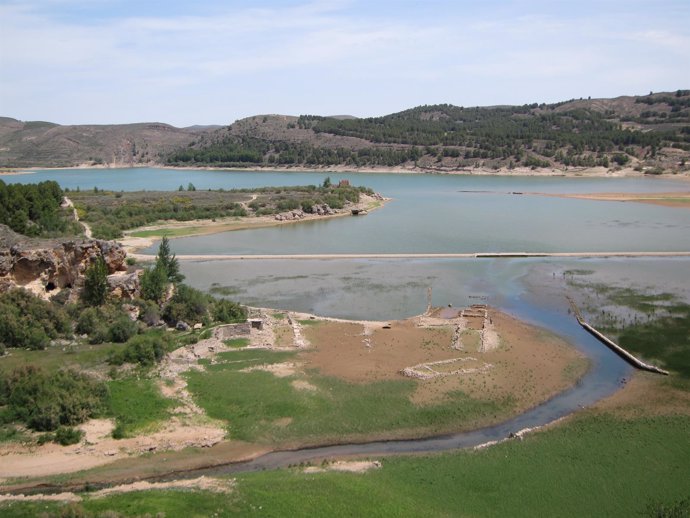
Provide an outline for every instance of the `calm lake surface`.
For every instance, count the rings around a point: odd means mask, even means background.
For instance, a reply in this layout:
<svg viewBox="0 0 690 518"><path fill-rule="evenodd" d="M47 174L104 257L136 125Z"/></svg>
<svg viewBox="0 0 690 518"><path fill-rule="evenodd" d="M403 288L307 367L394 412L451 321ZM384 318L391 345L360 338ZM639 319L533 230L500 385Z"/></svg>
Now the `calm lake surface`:
<svg viewBox="0 0 690 518"><path fill-rule="evenodd" d="M688 190L688 182L667 179L645 178L522 177L413 174L392 174L225 171L199 171L138 168L134 169L92 169L40 171L26 175L0 175L7 182L36 182L54 178L64 188L124 190L173 190L193 182L197 189L240 188L319 184L329 175L334 182L346 177L355 185L363 185L394 199L387 206L364 217L349 217L246 231L238 231L174 240L173 250L181 254L425 253L522 252L690 251L690 211L644 204L567 199L532 195L526 193L660 192ZM155 252L157 245L146 251Z"/></svg>

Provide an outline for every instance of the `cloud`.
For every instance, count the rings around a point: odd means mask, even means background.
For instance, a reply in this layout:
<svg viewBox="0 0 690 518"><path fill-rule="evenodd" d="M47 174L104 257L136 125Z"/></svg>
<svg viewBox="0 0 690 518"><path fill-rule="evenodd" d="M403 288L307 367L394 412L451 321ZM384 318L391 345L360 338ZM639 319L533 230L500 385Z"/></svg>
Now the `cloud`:
<svg viewBox="0 0 690 518"><path fill-rule="evenodd" d="M0 37L0 113L8 113L10 105L18 116L82 122L108 116L123 121L155 119L184 124L219 122L236 117L269 111L378 114L436 101L468 105L536 101L567 98L578 90L600 96L616 90L615 75L634 78L636 70L654 69L657 75L634 82L656 91L664 84L678 81L681 71L690 69L689 30L661 9L643 8L639 2L622 14L615 8L598 10L585 0L581 10L563 10L560 3L548 3L537 9L526 3L495 2L481 10L468 10L463 2L430 1L422 4L346 1L281 2L265 0L248 3L219 1L135 3L131 0L7 0L0 7L3 28ZM629 86L621 82L618 93Z"/></svg>

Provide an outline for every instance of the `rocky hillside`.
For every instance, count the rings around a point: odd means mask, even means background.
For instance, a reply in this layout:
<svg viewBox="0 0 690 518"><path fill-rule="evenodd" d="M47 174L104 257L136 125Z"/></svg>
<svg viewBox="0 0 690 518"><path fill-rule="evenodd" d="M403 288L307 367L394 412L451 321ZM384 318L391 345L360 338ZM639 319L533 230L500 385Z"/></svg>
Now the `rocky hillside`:
<svg viewBox="0 0 690 518"><path fill-rule="evenodd" d="M104 260L111 278L108 278L112 288L119 286L120 296L128 296L127 290L134 290L137 284L136 279L129 279L124 276L126 252L118 243L94 239L70 240L28 238L15 233L5 225L0 225L0 293L15 287L23 287L44 298L58 294L63 290L69 291L82 286L86 269L101 256ZM133 286L127 289L127 282Z"/></svg>
<svg viewBox="0 0 690 518"><path fill-rule="evenodd" d="M190 143L201 133L212 131L218 127L210 126L194 127L180 129L166 124L156 123L146 123L122 125L85 125L63 126L48 122L24 122L5 117L0 117L0 167L60 167L82 165L133 165L158 163L172 151Z"/></svg>

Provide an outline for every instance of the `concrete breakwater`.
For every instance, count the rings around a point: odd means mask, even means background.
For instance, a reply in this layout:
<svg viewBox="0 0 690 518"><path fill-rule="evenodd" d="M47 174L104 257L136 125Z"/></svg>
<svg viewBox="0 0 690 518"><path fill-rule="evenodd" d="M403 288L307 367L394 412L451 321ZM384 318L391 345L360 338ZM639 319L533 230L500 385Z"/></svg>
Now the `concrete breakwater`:
<svg viewBox="0 0 690 518"><path fill-rule="evenodd" d="M633 366L639 369L661 374L665 375L669 375L669 372L653 365L648 364L642 361L614 342L590 325L585 320L578 316L577 319L581 326L591 334L594 336Z"/></svg>
<svg viewBox="0 0 690 518"><path fill-rule="evenodd" d="M486 253L354 253L332 254L193 254L177 254L176 257L181 260L211 261L216 260L277 260L322 259L475 259L498 258L541 258L545 257L578 258L637 257L690 257L690 251L668 252L663 251L657 252L617 252L508 252ZM132 256L144 260L152 259L154 255L138 253L133 253Z"/></svg>

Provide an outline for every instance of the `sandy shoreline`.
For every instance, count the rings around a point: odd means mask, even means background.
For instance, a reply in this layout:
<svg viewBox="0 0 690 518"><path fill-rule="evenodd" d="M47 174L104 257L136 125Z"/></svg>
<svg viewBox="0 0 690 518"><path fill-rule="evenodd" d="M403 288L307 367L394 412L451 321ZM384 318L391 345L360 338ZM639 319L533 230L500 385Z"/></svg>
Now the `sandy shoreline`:
<svg viewBox="0 0 690 518"><path fill-rule="evenodd" d="M661 193L599 193L577 194L559 194L537 193L526 193L524 194L565 198L604 201L629 202L643 203L669 207L690 208L690 192L665 192Z"/></svg>
<svg viewBox="0 0 690 518"><path fill-rule="evenodd" d="M456 169L405 167L396 166L392 167L379 166L375 167L329 166L283 166L255 166L244 168L235 168L204 166L172 166L156 164L142 164L115 163L107 165L97 165L83 164L71 167L33 167L21 168L16 171L0 174L29 174L38 171L93 169L150 168L184 171L206 171L249 172L306 172L344 174L351 173L380 174L428 174L482 176L535 176L539 177L560 176L572 178L581 177L607 177L611 178L626 177L650 177L642 171L636 171L632 168L612 169L601 167L574 167L563 169L550 167L533 169L529 167L523 167L492 169L483 167L475 168L471 167ZM654 175L654 178L665 179L690 180L690 171L677 174Z"/></svg>
<svg viewBox="0 0 690 518"><path fill-rule="evenodd" d="M155 241L159 240L166 230L174 231L174 235L167 235L169 239L193 236L199 236L231 231L255 229L314 221L320 221L342 217L353 217L350 210L357 210L371 212L384 206L393 199L384 197L378 198L361 194L359 202L336 213L327 215L305 214L301 219L289 220L277 220L274 215L238 218L233 217L208 220L174 221L146 226L128 230L124 232L125 236L117 240L124 247L128 254L134 257L145 258L150 256L143 254L138 254L137 251L152 246ZM132 234L143 232L157 232L161 230L160 234L145 237L133 236ZM366 217L363 215L355 217Z"/></svg>

